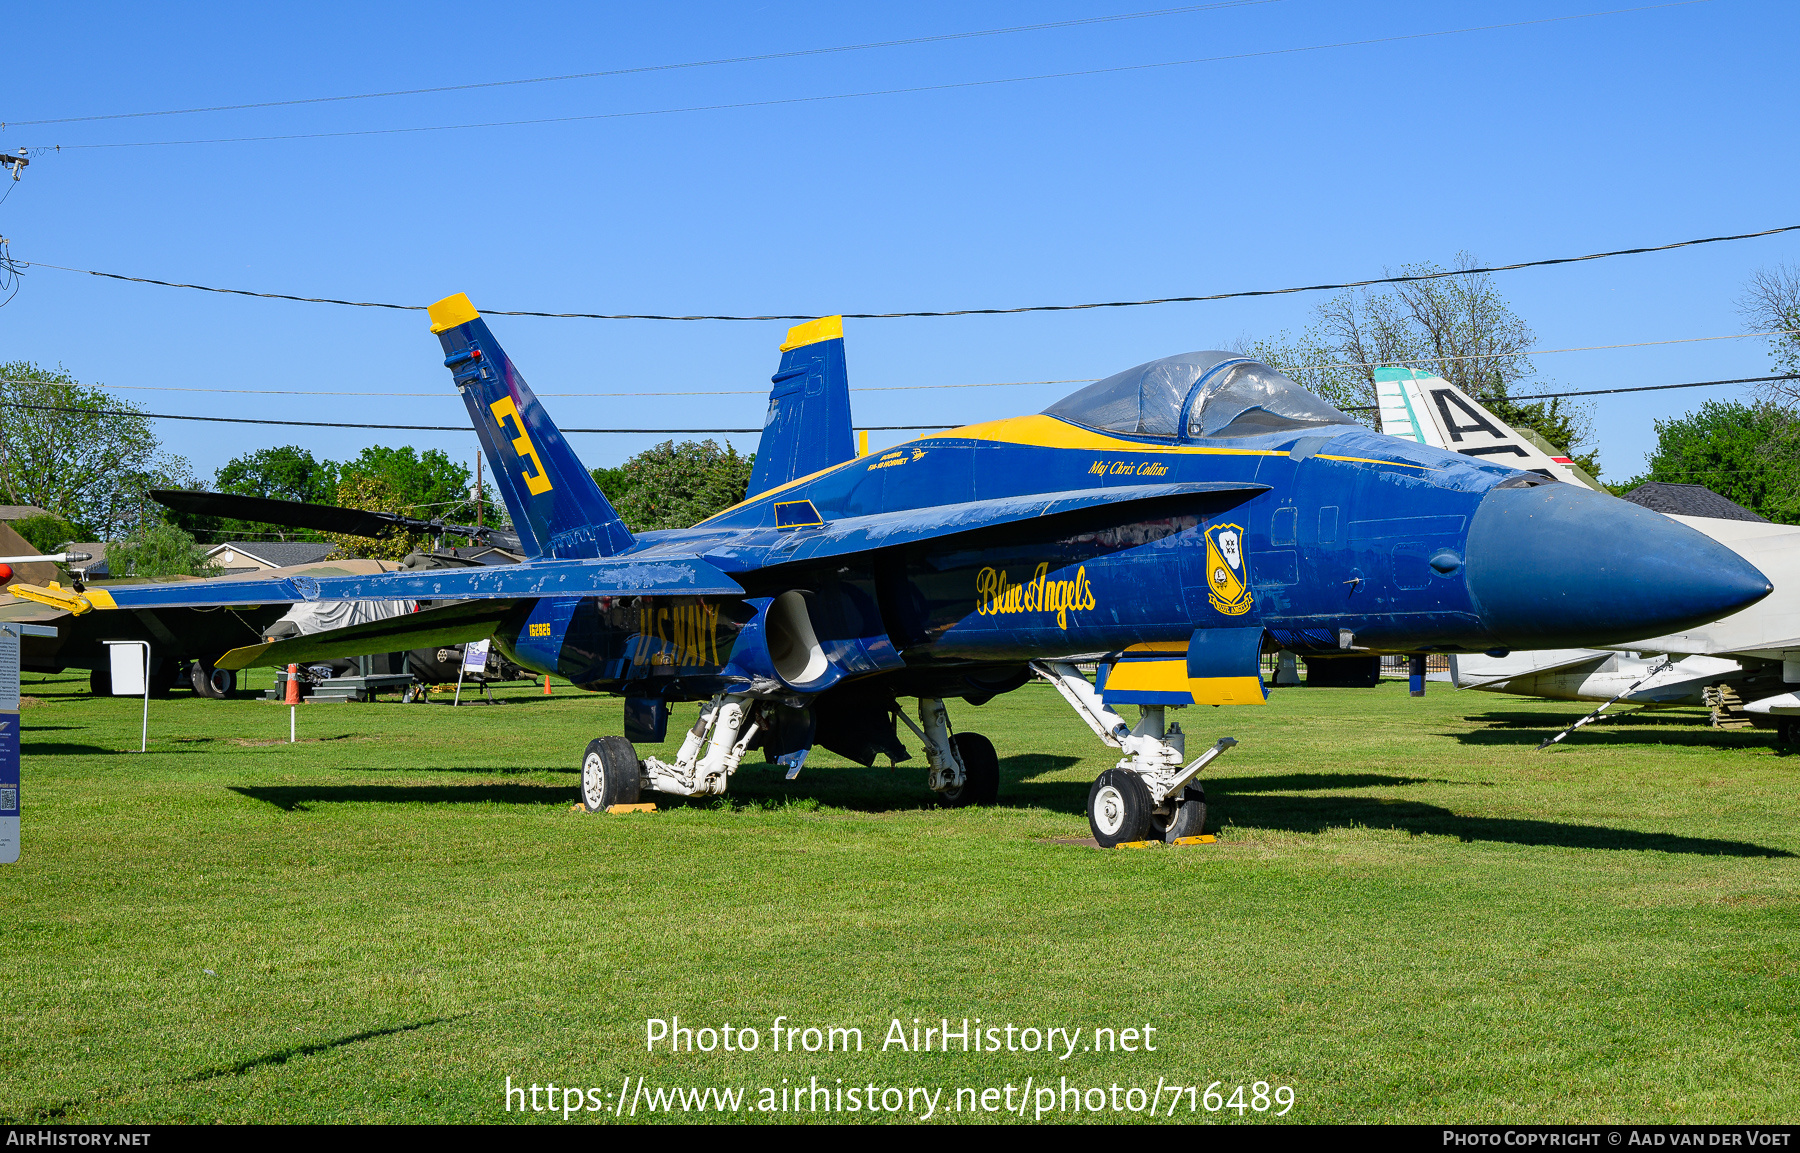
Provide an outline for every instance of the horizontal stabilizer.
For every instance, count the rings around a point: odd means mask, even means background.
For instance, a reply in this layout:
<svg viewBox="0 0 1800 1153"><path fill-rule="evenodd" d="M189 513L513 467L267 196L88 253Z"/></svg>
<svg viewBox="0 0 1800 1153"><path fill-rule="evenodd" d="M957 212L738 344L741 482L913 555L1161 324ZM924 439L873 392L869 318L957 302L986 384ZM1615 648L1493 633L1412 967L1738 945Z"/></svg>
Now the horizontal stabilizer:
<svg viewBox="0 0 1800 1153"><path fill-rule="evenodd" d="M458 603L366 623L232 650L218 660L215 667L235 670L259 666L275 666L357 656L373 651L384 652L467 643L488 638L515 602L504 600L484 600Z"/></svg>
<svg viewBox="0 0 1800 1153"><path fill-rule="evenodd" d="M1198 505L1213 497L1233 504L1270 488L1265 484L1219 481L1082 489L934 506L834 520L813 531L795 537L793 547L775 552L766 563L777 564L844 555L978 532L1055 517L1066 517L1105 508L1108 518L1116 518L1129 506L1133 515L1154 515L1152 509Z"/></svg>
<svg viewBox="0 0 1800 1153"><path fill-rule="evenodd" d="M363 599L377 600L500 599L553 596L702 595L740 596L744 590L726 575L698 557L658 555L655 559L605 558L533 561L521 564L321 578L295 576L272 579L230 579L113 587L107 590L92 585L82 593L51 586L14 585L9 588L16 595L80 614L95 609L126 609L244 605Z"/></svg>

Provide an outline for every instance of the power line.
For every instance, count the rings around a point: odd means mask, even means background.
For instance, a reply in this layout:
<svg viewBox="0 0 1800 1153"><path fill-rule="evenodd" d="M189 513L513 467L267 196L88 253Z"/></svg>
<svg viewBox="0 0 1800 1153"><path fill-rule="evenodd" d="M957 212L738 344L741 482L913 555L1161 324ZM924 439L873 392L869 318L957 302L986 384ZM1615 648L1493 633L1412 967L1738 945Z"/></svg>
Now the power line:
<svg viewBox="0 0 1800 1153"><path fill-rule="evenodd" d="M1703 3L1712 0L1673 0L1667 3L1523 21L1270 50L1133 65L1127 65L1004 78L788 98L635 111L400 128L199 139L60 145L69 149L103 149L300 140L391 135L593 121L826 102L882 96L924 93L1133 72L1398 42L1626 14Z"/></svg>
<svg viewBox="0 0 1800 1153"><path fill-rule="evenodd" d="M7 402L0 407L36 411L105 416L131 416L149 419L241 424L407 431L474 432L468 424L448 426L283 420L149 413L132 410L114 410ZM562 428L562 433L618 434L761 433L763 426L751 428ZM872 431L937 430L952 426L940 424L885 426L859 425L855 427Z"/></svg>
<svg viewBox="0 0 1800 1153"><path fill-rule="evenodd" d="M1348 368L1396 367L1434 364L1468 360L1503 359L1574 352L1657 346L1762 337L1786 336L1800 334L1800 329L1783 330L1704 337L1632 342L1602 345L1512 352L1435 357L1416 360L1395 360L1300 366L1292 371L1306 371Z"/></svg>
<svg viewBox="0 0 1800 1153"><path fill-rule="evenodd" d="M1561 265L1629 255L1663 252L1687 247L1765 237L1800 230L1799 224L1742 234L1718 236L1572 256L1324 284L1125 301L951 310L839 314L848 319L925 318L1071 311L1204 302L1417 282L1530 268ZM49 268L122 281L268 299L409 311L425 311L427 306L321 298L189 284L21 260L21 266ZM817 316L797 314L735 315L604 314L487 309L483 314L566 319L680 321L805 321Z"/></svg>
<svg viewBox="0 0 1800 1153"><path fill-rule="evenodd" d="M2 407L26 410L91 415L134 416L146 419L302 427L366 429L398 431L474 432L470 425L430 426L402 424L303 421L148 413L131 410L112 410L6 402ZM1751 383L1759 383L1800 378L1800 372L1759 377L1689 382L1665 385L1527 395L1507 398L1515 401ZM562 428L564 434L746 434L763 432L763 427L749 428ZM871 431L935 431L957 426L941 422L933 424L877 426L857 424L852 427ZM1376 406L1355 406L1342 411L1372 411Z"/></svg>
<svg viewBox="0 0 1800 1153"><path fill-rule="evenodd" d="M1511 353L1476 354L1401 361L1396 360L1297 366L1293 372L1346 368L1425 365L1455 361L1523 357L1575 352L1659 346L1800 334L1800 328L1774 331L1533 350ZM285 390L101 384L87 386L75 381L38 381L22 378L0 378L0 383L25 384L37 383L57 387L90 387L136 391L180 392L219 395L283 396L330 396L452 399L449 391L417 392L388 392L361 390ZM536 392L541 399L646 398L709 396L768 396L768 389L723 390ZM1051 380L856 387L849 390L854 393L1090 384L1101 378L1071 378Z"/></svg>
<svg viewBox="0 0 1800 1153"><path fill-rule="evenodd" d="M90 122L345 102L582 80L769 61L998 36L1019 33L1127 21L1279 2L1281 0L1220 0L1216 2L1170 8L957 33L941 34L838 46L568 74L378 92L142 112L82 116L9 122L12 127Z"/></svg>

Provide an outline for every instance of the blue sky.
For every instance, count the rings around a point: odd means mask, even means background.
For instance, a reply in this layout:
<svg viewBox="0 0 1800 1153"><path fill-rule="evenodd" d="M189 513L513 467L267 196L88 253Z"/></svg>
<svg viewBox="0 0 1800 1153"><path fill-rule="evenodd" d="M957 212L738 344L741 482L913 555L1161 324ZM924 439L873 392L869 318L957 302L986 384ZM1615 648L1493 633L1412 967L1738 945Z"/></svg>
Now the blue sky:
<svg viewBox="0 0 1800 1153"><path fill-rule="evenodd" d="M815 313L1002 306L1180 295L1360 278L1465 251L1497 263L1798 224L1791 71L1800 5L1726 0L1305 52L1280 50L1609 11L1579 0L1442 3L1290 0L926 44L451 93L216 113L20 126L23 121L460 84L836 46L1154 10L1157 2L573 5L21 6L11 11L2 147L64 145L35 159L0 211L16 259L227 287L419 304L465 290L479 307L609 312ZM422 315L215 296L36 269L0 316L0 359L58 363L157 412L460 425L465 421ZM1089 379L1162 355L1301 328L1318 295L1075 313L847 322L853 386ZM784 323L665 323L496 318L495 331L540 395L561 425L757 427ZM1798 235L1500 275L1500 287L1549 349L1745 332L1733 305L1755 267L1800 259ZM1764 373L1765 341L1741 340L1540 356L1546 386L1605 388ZM294 442L339 459L372 442L436 446L473 462L473 434L294 430L161 421L160 435L204 477L245 449ZM947 425L1037 410L1074 386L857 393L858 423ZM1592 408L1605 477L1629 478L1654 444L1653 422L1736 388L1599 397ZM1272 51L1271 55L1080 77L660 115L610 114L815 97ZM79 146L370 130L605 114L568 123L159 147ZM590 465L611 464L661 438L579 435L574 444ZM145 391L122 386L253 390L249 393ZM735 388L746 396L667 396Z"/></svg>

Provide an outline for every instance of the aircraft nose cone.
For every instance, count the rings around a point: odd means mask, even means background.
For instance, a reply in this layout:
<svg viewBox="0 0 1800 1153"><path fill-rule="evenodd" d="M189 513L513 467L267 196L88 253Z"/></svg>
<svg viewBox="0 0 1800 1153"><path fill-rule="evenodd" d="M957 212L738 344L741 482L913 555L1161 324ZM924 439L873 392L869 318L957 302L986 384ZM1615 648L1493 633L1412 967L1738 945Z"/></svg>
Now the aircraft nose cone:
<svg viewBox="0 0 1800 1153"><path fill-rule="evenodd" d="M1621 499L1568 484L1549 484L1524 488L1493 489L1483 498L1469 526L1467 550L1467 584L1487 630L1499 645L1512 648L1564 648L1611 644L1661 635L1710 622L1762 599L1773 587L1762 573L1730 549L1669 518Z"/></svg>

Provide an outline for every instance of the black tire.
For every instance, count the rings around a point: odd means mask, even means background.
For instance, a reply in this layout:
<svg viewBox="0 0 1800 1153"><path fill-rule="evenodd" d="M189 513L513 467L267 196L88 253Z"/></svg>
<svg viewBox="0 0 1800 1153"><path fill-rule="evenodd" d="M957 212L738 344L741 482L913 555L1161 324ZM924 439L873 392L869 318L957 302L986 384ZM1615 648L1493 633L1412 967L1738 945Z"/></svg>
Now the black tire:
<svg viewBox="0 0 1800 1153"><path fill-rule="evenodd" d="M109 668L97 668L90 671L90 691L93 696L102 697L111 696L111 677Z"/></svg>
<svg viewBox="0 0 1800 1153"><path fill-rule="evenodd" d="M971 805L992 805L997 801L999 778L997 753L988 738L977 733L954 733L952 741L965 770L965 779L961 788L940 792L941 803L947 807L961 807Z"/></svg>
<svg viewBox="0 0 1800 1153"><path fill-rule="evenodd" d="M1777 743L1791 748L1800 743L1800 722L1793 718L1780 718L1777 723L1776 737Z"/></svg>
<svg viewBox="0 0 1800 1153"><path fill-rule="evenodd" d="M1152 832L1168 843L1184 838L1199 835L1204 832L1207 812L1205 793L1197 786L1190 785L1184 789L1167 816L1152 817Z"/></svg>
<svg viewBox="0 0 1800 1153"><path fill-rule="evenodd" d="M631 743L621 736L609 736L592 740L587 747L581 765L580 801L588 812L601 812L613 805L637 803L640 793L640 775L639 760Z"/></svg>
<svg viewBox="0 0 1800 1153"><path fill-rule="evenodd" d="M208 662L197 660L192 663L189 676L190 684L196 695L212 699L226 699L234 693L236 686L236 673L231 670L216 669Z"/></svg>
<svg viewBox="0 0 1800 1153"><path fill-rule="evenodd" d="M1151 832L1152 806L1148 788L1137 774L1116 768L1107 770L1097 777L1090 789L1087 806L1090 827L1097 843L1103 848L1110 848L1122 843L1148 840Z"/></svg>

